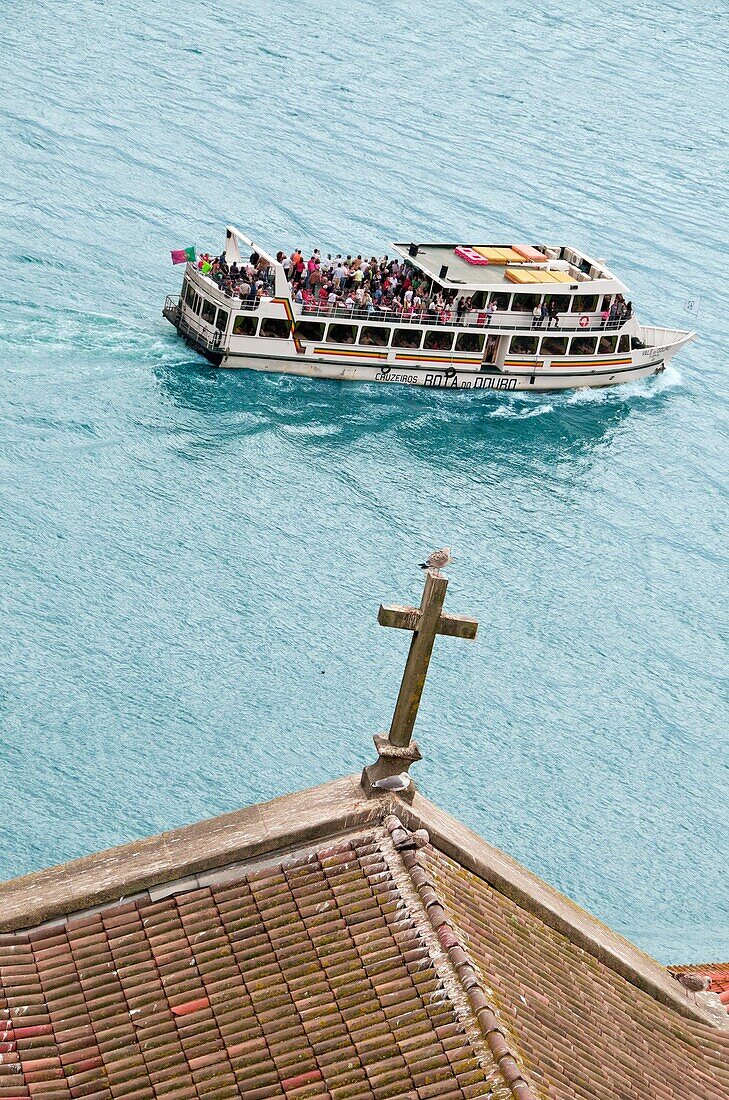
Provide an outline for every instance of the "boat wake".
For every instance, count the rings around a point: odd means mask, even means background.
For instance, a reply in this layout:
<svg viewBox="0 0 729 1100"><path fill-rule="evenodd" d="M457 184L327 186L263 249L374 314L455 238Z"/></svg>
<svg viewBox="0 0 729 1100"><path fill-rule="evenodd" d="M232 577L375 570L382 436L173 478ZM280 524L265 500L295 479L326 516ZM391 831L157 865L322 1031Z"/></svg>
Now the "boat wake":
<svg viewBox="0 0 729 1100"><path fill-rule="evenodd" d="M683 377L676 367L669 365L663 373L615 387L594 389L584 388L571 391L564 402L570 405L580 404L613 403L632 398L651 400L670 390L677 388L683 383Z"/></svg>

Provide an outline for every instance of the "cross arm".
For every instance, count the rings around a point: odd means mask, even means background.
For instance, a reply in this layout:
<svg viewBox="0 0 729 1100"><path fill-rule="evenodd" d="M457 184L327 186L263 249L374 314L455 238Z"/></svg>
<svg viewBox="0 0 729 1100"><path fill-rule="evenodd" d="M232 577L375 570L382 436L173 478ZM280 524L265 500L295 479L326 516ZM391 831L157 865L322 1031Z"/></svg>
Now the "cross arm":
<svg viewBox="0 0 729 1100"><path fill-rule="evenodd" d="M411 606L393 605L380 605L378 613L378 623L383 626L392 627L414 631L418 630L422 613L420 609ZM437 631L438 635L456 637L472 640L477 636L478 621L464 616L441 614L438 624Z"/></svg>

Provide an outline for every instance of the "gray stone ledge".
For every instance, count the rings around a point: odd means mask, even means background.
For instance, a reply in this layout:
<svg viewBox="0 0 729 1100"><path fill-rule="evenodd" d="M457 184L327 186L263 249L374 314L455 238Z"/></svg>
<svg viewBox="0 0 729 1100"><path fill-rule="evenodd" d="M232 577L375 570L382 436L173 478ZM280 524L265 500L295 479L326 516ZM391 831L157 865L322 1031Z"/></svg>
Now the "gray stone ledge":
<svg viewBox="0 0 729 1100"><path fill-rule="evenodd" d="M205 872L327 838L380 819L385 809L384 801L368 801L361 789L358 776L351 776L313 788L104 851L0 884L0 932L18 931L159 887L162 895L171 883Z"/></svg>

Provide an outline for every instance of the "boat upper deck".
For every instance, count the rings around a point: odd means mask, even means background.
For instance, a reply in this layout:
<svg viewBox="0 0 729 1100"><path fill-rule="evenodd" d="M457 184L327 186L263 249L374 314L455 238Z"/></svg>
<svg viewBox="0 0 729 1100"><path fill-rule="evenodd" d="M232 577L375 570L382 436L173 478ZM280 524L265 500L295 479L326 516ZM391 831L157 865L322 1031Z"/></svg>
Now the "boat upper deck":
<svg viewBox="0 0 729 1100"><path fill-rule="evenodd" d="M610 283L610 289L624 294L628 289L607 269L603 260L595 260L569 246L527 245L465 245L441 243L401 243L394 243L394 248L410 264L443 286L449 288L469 290L480 290L505 286L513 288L519 286L527 289L529 285L563 283L562 292L578 289L578 284L588 282Z"/></svg>

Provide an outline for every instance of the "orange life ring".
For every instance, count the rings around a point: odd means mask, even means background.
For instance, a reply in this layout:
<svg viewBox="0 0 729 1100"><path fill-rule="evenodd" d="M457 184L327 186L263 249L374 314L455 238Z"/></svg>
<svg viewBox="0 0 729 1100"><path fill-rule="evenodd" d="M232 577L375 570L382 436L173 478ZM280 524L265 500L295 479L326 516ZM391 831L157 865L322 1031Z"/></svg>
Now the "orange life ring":
<svg viewBox="0 0 729 1100"><path fill-rule="evenodd" d="M590 319L588 315L582 315L579 319L579 326L583 328L588 327L590 323Z"/></svg>

